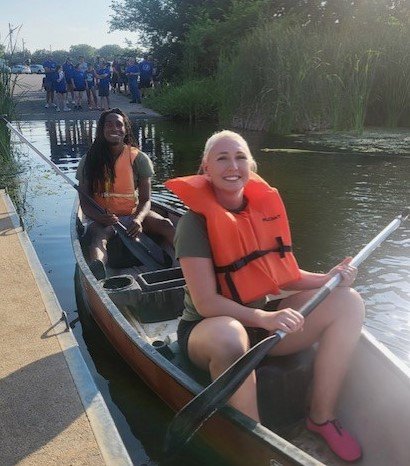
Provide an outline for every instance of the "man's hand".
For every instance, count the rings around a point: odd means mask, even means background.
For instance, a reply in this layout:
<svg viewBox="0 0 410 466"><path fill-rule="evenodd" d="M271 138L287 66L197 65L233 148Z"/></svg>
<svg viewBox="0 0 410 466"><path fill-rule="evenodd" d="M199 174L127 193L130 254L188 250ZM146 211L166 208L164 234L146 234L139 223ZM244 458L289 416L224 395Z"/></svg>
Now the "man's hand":
<svg viewBox="0 0 410 466"><path fill-rule="evenodd" d="M118 217L114 214L108 213L101 214L103 213L99 214L97 218L95 218L96 221L106 226L111 226L119 221Z"/></svg>
<svg viewBox="0 0 410 466"><path fill-rule="evenodd" d="M138 218L134 218L132 221L132 223L128 229L127 230L127 234L132 237L137 237L142 231L142 223Z"/></svg>

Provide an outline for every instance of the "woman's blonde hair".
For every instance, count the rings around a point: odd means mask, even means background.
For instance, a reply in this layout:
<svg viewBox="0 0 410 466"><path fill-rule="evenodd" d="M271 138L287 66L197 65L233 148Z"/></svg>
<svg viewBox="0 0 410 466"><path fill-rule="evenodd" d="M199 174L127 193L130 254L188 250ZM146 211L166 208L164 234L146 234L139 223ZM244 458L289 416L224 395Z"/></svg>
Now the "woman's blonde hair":
<svg viewBox="0 0 410 466"><path fill-rule="evenodd" d="M257 165L250 151L248 144L244 138L240 134L233 131L227 130L221 130L223 131L216 132L211 136L207 140L205 145L202 158L198 172L198 174L203 174L204 170L203 168L212 149L219 140L228 137L237 141L243 144L246 154L250 162L250 168L253 172L257 172Z"/></svg>

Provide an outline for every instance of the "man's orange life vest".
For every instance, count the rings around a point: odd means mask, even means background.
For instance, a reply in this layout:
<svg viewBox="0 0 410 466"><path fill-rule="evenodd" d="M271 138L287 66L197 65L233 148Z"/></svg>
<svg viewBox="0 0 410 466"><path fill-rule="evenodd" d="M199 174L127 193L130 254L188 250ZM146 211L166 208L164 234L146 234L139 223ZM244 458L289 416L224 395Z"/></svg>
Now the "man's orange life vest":
<svg viewBox="0 0 410 466"><path fill-rule="evenodd" d="M137 199L135 190L134 177L132 165L139 152L137 148L126 145L114 165L115 177L113 185L107 180L104 187L104 192L94 193L94 199L99 205L109 212L118 215L130 215L135 212L137 205Z"/></svg>
<svg viewBox="0 0 410 466"><path fill-rule="evenodd" d="M280 294L280 288L300 278L299 268L292 252L290 231L285 209L279 193L256 174L252 173L244 191L244 195L248 202L246 208L238 213L227 210L218 203L211 185L203 175L195 175L173 179L166 182L165 186L173 192L193 211L205 217L220 293L229 298L242 303L249 303L269 294Z"/></svg>

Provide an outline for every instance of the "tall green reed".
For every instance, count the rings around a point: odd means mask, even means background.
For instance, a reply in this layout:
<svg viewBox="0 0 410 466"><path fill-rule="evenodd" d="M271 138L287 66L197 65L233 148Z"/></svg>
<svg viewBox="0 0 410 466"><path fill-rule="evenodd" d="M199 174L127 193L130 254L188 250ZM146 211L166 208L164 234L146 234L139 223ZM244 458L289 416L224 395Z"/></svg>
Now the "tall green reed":
<svg viewBox="0 0 410 466"><path fill-rule="evenodd" d="M15 178L20 169L20 163L14 155L11 146L10 133L3 120L0 120L0 188L14 186L15 182ZM0 115L4 115L11 121L15 115L15 102L13 98L13 91L16 80L9 72L2 70L0 73Z"/></svg>
<svg viewBox="0 0 410 466"><path fill-rule="evenodd" d="M353 130L358 133L362 132L375 100L384 102L387 116L394 113L396 123L408 104L410 75L406 72L410 55L405 50L409 42L398 51L401 61L396 70L389 69L386 57L388 47L396 47L398 39L390 36L386 42L380 41L380 28L388 29L392 26L381 22L376 29L372 24L367 29L355 24L321 30L302 26L288 21L278 20L257 28L252 34L245 37L230 56L225 54L220 60L217 77L220 96L218 110L222 120L244 128L253 129L270 129L279 134L297 130L328 129L339 130ZM386 75L385 84L377 79L382 69ZM392 87L392 79L400 84ZM375 96L377 86L379 90Z"/></svg>
<svg viewBox="0 0 410 466"><path fill-rule="evenodd" d="M405 27L401 25L394 23L383 29L380 39L383 45L381 48L382 54L379 65L376 71L374 94L377 100L381 102L381 106L384 117L384 124L388 127L393 128L400 125L405 114L410 108L410 27Z"/></svg>
<svg viewBox="0 0 410 466"><path fill-rule="evenodd" d="M195 121L215 115L216 111L216 92L214 78L205 78L203 79L192 79L185 82L179 86L169 86L161 88L158 92L154 92L146 101L147 105L165 115L172 115L178 118L186 119L191 123Z"/></svg>

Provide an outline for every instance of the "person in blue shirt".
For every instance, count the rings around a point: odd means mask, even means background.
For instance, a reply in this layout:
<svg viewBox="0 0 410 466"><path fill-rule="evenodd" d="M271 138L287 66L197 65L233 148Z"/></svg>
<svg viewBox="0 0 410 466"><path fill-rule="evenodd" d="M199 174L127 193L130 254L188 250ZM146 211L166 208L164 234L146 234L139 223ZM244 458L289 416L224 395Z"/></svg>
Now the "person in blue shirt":
<svg viewBox="0 0 410 466"><path fill-rule="evenodd" d="M146 97L147 89L152 88L153 78L153 72L154 68L152 60L150 56L144 54L143 59L139 64L140 74L140 81L139 86L142 98Z"/></svg>
<svg viewBox="0 0 410 466"><path fill-rule="evenodd" d="M66 61L65 62L62 66L67 84L67 104L69 100L69 93L71 97L71 103L75 105L74 89L72 80L74 72L74 66L70 57L67 57Z"/></svg>
<svg viewBox="0 0 410 466"><path fill-rule="evenodd" d="M89 63L86 73L85 72L86 90L87 96L89 109L97 109L98 105L95 81L96 81L96 74L93 65Z"/></svg>
<svg viewBox="0 0 410 466"><path fill-rule="evenodd" d="M130 58L127 66L125 71L128 81L129 89L131 93L132 97L131 103L141 103L140 93L138 86L138 79L140 74L140 70L139 66L136 62L135 58Z"/></svg>
<svg viewBox="0 0 410 466"><path fill-rule="evenodd" d="M56 62L52 58L50 54L46 60L43 64L45 71L45 79L46 101L45 108L49 108L50 106L57 107L57 106L54 102L54 86L57 79L57 75L56 70L57 66Z"/></svg>
<svg viewBox="0 0 410 466"><path fill-rule="evenodd" d="M75 93L75 104L73 108L82 109L83 94L86 88L85 77L84 72L80 68L80 64L76 64L73 74L72 81L74 87Z"/></svg>
<svg viewBox="0 0 410 466"><path fill-rule="evenodd" d="M99 69L97 69L96 76L98 79L98 94L100 98L100 106L101 110L106 110L110 109L109 94L110 79L111 77L110 65L103 60L101 60L101 64Z"/></svg>
<svg viewBox="0 0 410 466"><path fill-rule="evenodd" d="M63 111L70 111L70 107L69 109L66 104L67 85L66 81L65 74L61 65L58 65L56 69L57 77L55 84L55 91L57 95L58 105L57 110L58 112Z"/></svg>

